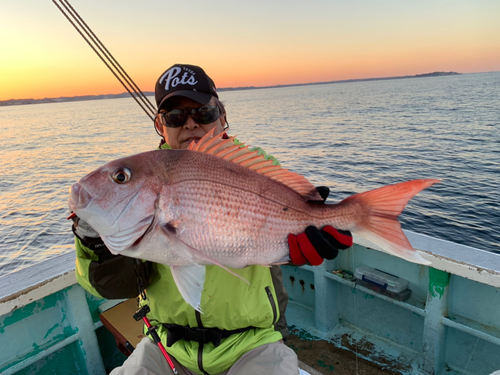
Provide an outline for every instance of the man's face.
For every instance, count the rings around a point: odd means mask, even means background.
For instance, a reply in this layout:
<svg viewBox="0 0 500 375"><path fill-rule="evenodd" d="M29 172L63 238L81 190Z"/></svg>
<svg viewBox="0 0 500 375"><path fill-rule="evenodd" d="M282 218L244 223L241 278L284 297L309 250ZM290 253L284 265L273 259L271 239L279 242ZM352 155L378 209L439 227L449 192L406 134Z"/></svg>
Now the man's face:
<svg viewBox="0 0 500 375"><path fill-rule="evenodd" d="M214 135L222 133L224 128L225 122L224 114L221 113L219 119L212 123L208 124L199 124L194 121L191 116L188 116L185 124L177 128L172 128L163 126L157 122L157 127L159 131L163 136L168 145L173 149L186 149L192 141L198 142L205 134L215 128ZM188 98L182 97L174 97L169 100L165 111L169 111L174 109L199 108L204 106ZM216 105L214 98L213 97L207 105Z"/></svg>

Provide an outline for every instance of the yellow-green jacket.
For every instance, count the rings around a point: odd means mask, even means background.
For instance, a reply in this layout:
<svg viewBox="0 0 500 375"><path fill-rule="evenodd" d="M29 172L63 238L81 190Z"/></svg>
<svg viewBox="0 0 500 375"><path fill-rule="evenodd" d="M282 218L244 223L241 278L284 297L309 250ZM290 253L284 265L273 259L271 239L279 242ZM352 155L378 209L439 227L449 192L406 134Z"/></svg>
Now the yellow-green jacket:
<svg viewBox="0 0 500 375"><path fill-rule="evenodd" d="M181 364L198 374L216 374L227 370L245 353L261 345L278 341L287 336L288 332L284 314L288 298L282 279L281 271L278 266L269 267L255 266L232 270L249 281L249 285L217 266L207 266L206 275L201 301L202 315L184 301L173 280L169 266L112 255L104 249L92 246L87 247L76 237L76 269L77 281L88 291L94 295L105 298L131 298L138 295L137 274L144 280L151 313L147 315L152 324L158 326L158 333L168 353L178 360ZM201 344L195 341L186 341L182 339L167 348L167 329L163 324L202 328L217 328L221 330L246 330L222 339L217 348L212 342ZM161 148L169 148L167 144Z"/></svg>

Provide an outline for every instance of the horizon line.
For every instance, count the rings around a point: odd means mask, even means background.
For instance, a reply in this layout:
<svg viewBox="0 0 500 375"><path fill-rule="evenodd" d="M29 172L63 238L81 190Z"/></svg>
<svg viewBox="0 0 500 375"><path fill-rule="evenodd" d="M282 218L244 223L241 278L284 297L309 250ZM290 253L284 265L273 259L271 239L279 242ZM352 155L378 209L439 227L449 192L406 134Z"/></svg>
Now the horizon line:
<svg viewBox="0 0 500 375"><path fill-rule="evenodd" d="M340 80L301 83L297 83L263 86L248 86L230 87L218 88L217 92L226 91L250 90L257 89L263 89L300 86L355 82L366 81L383 80L432 77L454 75L471 74L498 73L499 71L484 72L462 73L450 71L449 72L439 71L435 71L435 72L412 75L384 77L360 78ZM107 99L111 99L125 97L131 94L128 91L116 94L96 94L88 95L66 96L47 98L36 99L30 98L0 100L0 106L31 104L48 103L55 103L70 99L78 100L78 98L83 98L79 100L106 99L101 97L108 97ZM154 91L142 91L144 95L154 95ZM18 103L23 101L31 101L31 103Z"/></svg>

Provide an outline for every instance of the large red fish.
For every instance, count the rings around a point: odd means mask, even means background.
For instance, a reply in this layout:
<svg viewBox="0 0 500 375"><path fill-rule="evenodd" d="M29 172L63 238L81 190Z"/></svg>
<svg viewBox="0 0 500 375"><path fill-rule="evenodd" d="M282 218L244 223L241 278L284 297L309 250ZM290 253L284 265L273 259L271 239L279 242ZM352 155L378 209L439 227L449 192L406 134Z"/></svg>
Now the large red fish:
<svg viewBox="0 0 500 375"><path fill-rule="evenodd" d="M110 162L84 177L72 186L69 203L70 209L94 228L112 253L170 265L174 279L185 300L197 309L199 304L205 275L205 265L212 264L236 268L252 265L268 265L289 261L287 234L301 232L309 225L320 227L327 225L361 235L389 252L413 262L428 264L412 247L402 231L397 218L413 195L439 181L434 179L415 180L387 186L349 197L337 204L312 204L307 201L321 199L313 186L304 177L277 166L242 145L235 146L232 138L213 137L212 131L188 150L160 150L143 153Z"/></svg>

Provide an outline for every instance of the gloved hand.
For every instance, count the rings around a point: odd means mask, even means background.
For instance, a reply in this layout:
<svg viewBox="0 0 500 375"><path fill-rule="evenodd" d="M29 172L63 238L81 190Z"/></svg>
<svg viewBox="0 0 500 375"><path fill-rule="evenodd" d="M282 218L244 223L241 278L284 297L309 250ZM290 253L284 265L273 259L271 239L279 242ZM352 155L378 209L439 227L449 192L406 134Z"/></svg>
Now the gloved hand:
<svg viewBox="0 0 500 375"><path fill-rule="evenodd" d="M79 238L83 245L92 250L101 258L111 254L107 248L97 232L86 222L74 214L73 213L67 218L73 220L72 230L75 236Z"/></svg>
<svg viewBox="0 0 500 375"><path fill-rule="evenodd" d="M353 245L352 234L348 231L337 230L330 226L324 226L321 230L314 226L308 226L305 231L297 235L291 234L288 235L288 242L291 260L294 265L302 265L307 263L314 266L319 265L326 259L330 260L336 258L338 254L338 250L344 250Z"/></svg>

